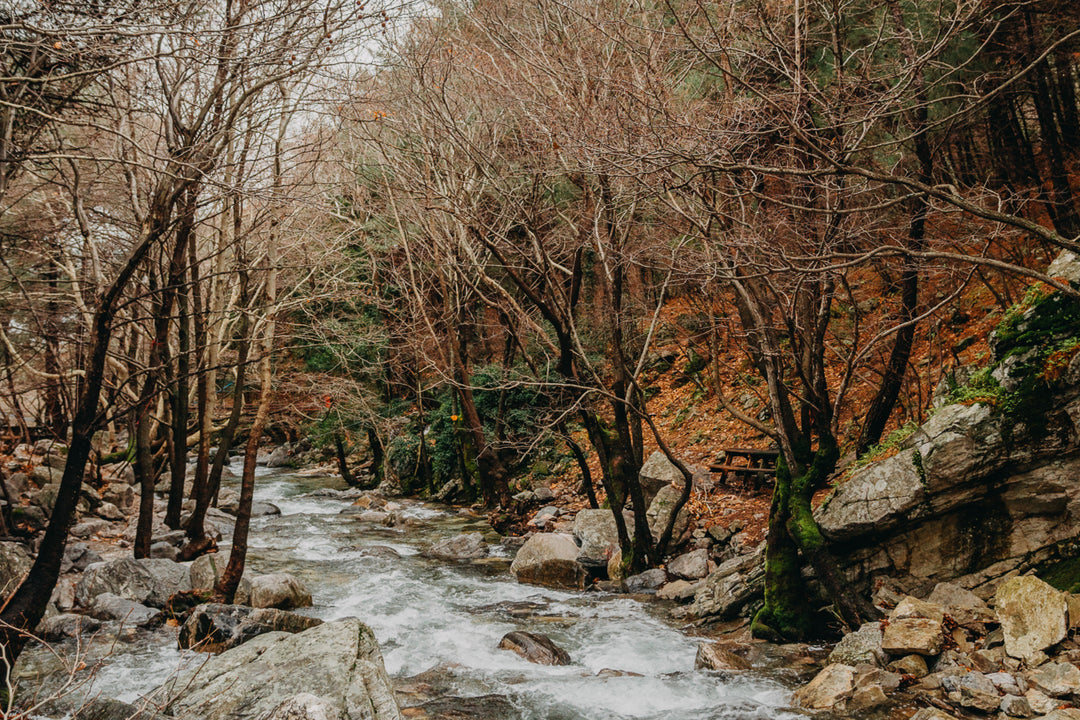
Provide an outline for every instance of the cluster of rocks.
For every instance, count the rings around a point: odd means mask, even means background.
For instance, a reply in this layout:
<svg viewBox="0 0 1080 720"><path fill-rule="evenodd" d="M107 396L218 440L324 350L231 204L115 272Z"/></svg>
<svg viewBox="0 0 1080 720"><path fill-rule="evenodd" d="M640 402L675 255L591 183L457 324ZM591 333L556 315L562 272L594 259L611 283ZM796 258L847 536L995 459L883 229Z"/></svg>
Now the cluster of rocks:
<svg viewBox="0 0 1080 720"><path fill-rule="evenodd" d="M526 525L533 530L518 551L510 570L519 582L571 589L584 589L591 579L595 588L607 591L653 594L662 599L689 603L703 586L705 578L724 563L756 549L747 545L741 521L704 528L691 527L687 508L681 509L675 521L671 546L679 552L662 568L654 568L634 576L625 576L615 520L610 509L583 509L575 513L551 504L540 509ZM684 483L682 473L660 452L655 452L643 465L639 478L649 507L646 517L651 533L658 539L670 520ZM634 516L629 510L622 512L629 532L633 532ZM685 615L685 608L676 614Z"/></svg>
<svg viewBox="0 0 1080 720"><path fill-rule="evenodd" d="M155 627L176 609L170 605L177 594L194 593L194 597L208 596L222 575L227 555L204 555L192 563L180 563L164 558L136 559L129 557L87 563L76 577L66 579L54 594L50 609L37 630L45 640L58 640L97 630L108 621L130 628ZM308 628L307 619L283 611L312 605L312 596L298 579L288 574L276 573L242 578L236 597L237 606L202 606L190 614L181 633L181 645L214 652L234 646L262 632L277 630L295 631ZM80 560L95 559L96 554L77 544L68 548L69 556L81 551ZM0 556L9 557L13 543L0 543ZM241 628L231 621L243 615L247 623ZM263 629L258 632L253 631L254 625ZM221 620L207 620L220 615ZM274 611L258 613L264 609Z"/></svg>
<svg viewBox="0 0 1080 720"><path fill-rule="evenodd" d="M939 583L924 601L911 596L899 597L883 587L875 597L880 604L896 601L884 621L867 624L844 637L830 653L827 666L794 694L794 704L807 709L853 713L913 700L927 706L915 716L921 720L944 720L975 715L1010 718L1080 719L1080 710L1071 707L1080 700L1080 645L1069 634L1080 622L1080 597L1059 591L1034 576L1017 576L999 585L989 605L974 593L949 583Z"/></svg>

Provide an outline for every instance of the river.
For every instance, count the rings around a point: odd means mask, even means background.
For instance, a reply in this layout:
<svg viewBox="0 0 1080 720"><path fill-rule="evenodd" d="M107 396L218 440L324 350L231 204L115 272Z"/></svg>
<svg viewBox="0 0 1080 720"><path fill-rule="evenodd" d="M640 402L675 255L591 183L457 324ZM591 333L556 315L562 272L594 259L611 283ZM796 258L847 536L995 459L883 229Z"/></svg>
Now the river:
<svg viewBox="0 0 1080 720"><path fill-rule="evenodd" d="M301 612L328 620L354 615L370 625L379 639L388 672L396 680L423 673L457 696L504 695L523 720L615 720L619 719L756 720L798 716L784 710L791 691L767 673L732 676L693 670L697 641L669 623L652 605L621 596L558 591L515 583L508 570L509 554L493 545L494 558L472 563L449 563L422 557L420 549L436 540L465 531L491 531L482 520L450 509L405 501L397 512L406 522L394 527L372 526L340 512L349 505L339 498L311 496L318 488L341 487L338 480L261 471L255 499L275 503L283 515L253 519L249 556L251 572L290 572L302 580L313 593L314 606ZM141 633L116 646L94 682L94 692L131 703L152 690L180 666L198 660L197 655L176 650L174 629ZM571 665L554 667L532 664L497 646L502 635L514 629L544 633L571 655Z"/></svg>

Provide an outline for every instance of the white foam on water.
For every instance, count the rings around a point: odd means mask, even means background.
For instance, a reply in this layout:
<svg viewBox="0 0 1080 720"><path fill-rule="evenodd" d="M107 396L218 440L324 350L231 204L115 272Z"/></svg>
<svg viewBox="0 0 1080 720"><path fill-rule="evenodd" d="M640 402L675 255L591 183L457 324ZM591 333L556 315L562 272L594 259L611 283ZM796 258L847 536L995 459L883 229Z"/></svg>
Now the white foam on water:
<svg viewBox="0 0 1080 720"><path fill-rule="evenodd" d="M403 678L439 666L457 694L468 696L494 693L509 697L525 720L758 720L799 717L784 709L791 693L776 681L760 676L728 677L693 669L697 641L651 615L647 606L624 596L608 597L522 585L491 568L437 561L424 557L420 549L440 538L476 529L478 520L410 502L398 513L421 523L392 529L357 522L339 512L348 502L338 498L303 496L317 487L340 485L339 480L298 478L278 472L256 484L256 498L278 504L284 516L259 518L252 525L251 549L257 565L296 574L313 593L315 606L301 612L329 620L355 615L372 627L381 644L388 673ZM176 648L156 645L131 652L122 650L101 673L94 686L101 694L130 702L161 684L184 659ZM501 636L515 629L543 633L571 655L571 665L555 667L533 664L498 646ZM507 604L538 603L531 616L514 617L507 610ZM363 551L372 546L389 546L400 555L396 558ZM509 556L504 549L495 545L493 555ZM598 676L603 669L628 674Z"/></svg>

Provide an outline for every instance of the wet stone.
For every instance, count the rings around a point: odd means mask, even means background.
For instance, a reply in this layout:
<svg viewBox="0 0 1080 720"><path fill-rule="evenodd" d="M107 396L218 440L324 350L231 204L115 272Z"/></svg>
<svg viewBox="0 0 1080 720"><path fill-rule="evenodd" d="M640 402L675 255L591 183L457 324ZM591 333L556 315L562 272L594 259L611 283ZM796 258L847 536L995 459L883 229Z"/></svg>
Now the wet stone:
<svg viewBox="0 0 1080 720"><path fill-rule="evenodd" d="M545 636L540 634L520 631L513 631L505 635L500 642L498 648L511 650L530 662L546 665L569 665L571 661L568 653Z"/></svg>

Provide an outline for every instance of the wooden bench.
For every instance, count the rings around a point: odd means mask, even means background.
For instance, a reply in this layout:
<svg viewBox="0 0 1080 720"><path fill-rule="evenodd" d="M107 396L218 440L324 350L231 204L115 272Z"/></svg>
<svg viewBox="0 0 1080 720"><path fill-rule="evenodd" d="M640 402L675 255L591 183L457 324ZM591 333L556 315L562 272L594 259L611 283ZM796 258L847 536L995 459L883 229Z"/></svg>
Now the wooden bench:
<svg viewBox="0 0 1080 720"><path fill-rule="evenodd" d="M723 448L725 462L708 465L711 472L720 474L719 483L724 485L729 477L749 480L755 489L759 488L764 481L775 474L775 465L779 455L779 449L731 448ZM735 462L741 459L746 462Z"/></svg>

